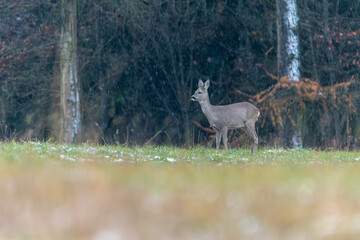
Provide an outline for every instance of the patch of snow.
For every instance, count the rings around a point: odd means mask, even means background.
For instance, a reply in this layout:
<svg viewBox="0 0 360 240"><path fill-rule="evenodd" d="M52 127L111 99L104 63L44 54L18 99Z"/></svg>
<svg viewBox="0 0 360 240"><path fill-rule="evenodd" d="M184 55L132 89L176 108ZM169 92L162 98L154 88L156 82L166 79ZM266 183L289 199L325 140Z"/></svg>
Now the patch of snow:
<svg viewBox="0 0 360 240"><path fill-rule="evenodd" d="M170 162L175 162L177 161L173 158L167 158L167 161Z"/></svg>
<svg viewBox="0 0 360 240"><path fill-rule="evenodd" d="M241 161L248 162L249 160L250 159L244 157L240 159Z"/></svg>
<svg viewBox="0 0 360 240"><path fill-rule="evenodd" d="M62 159L69 160L70 161L74 161L75 163L76 160L74 158L67 156L61 154L60 157Z"/></svg>
<svg viewBox="0 0 360 240"><path fill-rule="evenodd" d="M120 158L118 159L113 160L113 162L123 162L124 160Z"/></svg>
<svg viewBox="0 0 360 240"><path fill-rule="evenodd" d="M266 152L272 153L276 153L283 152L283 150L281 149L270 149Z"/></svg>

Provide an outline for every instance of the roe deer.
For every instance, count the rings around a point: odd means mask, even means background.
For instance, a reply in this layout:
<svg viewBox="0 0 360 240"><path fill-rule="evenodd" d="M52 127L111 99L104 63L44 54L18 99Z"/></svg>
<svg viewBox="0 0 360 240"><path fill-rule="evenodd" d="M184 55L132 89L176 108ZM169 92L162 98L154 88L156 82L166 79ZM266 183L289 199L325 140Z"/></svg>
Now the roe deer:
<svg viewBox="0 0 360 240"><path fill-rule="evenodd" d="M199 80L198 87L199 87L191 98L191 100L199 102L202 110L209 122L211 127L215 130L216 134L216 151L218 151L221 139L222 136L223 142L226 151L228 151L227 146L227 134L229 129L243 128L252 139L253 142L251 151L254 155L256 153L258 144L258 138L255 129L255 124L259 117L260 113L259 109L252 104L247 102L233 103L235 104L214 106L210 104L209 98L207 90L211 81L207 80L204 85L203 80Z"/></svg>

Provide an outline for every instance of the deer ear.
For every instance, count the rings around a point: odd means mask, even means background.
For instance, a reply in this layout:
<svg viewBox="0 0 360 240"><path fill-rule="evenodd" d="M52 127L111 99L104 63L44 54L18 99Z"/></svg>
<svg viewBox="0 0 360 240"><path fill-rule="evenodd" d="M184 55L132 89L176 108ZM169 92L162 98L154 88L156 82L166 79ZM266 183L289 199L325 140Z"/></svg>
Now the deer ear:
<svg viewBox="0 0 360 240"><path fill-rule="evenodd" d="M203 81L200 79L199 78L198 87L201 88L205 85L204 84Z"/></svg>
<svg viewBox="0 0 360 240"><path fill-rule="evenodd" d="M205 83L205 88L207 89L209 87L210 83L209 78Z"/></svg>

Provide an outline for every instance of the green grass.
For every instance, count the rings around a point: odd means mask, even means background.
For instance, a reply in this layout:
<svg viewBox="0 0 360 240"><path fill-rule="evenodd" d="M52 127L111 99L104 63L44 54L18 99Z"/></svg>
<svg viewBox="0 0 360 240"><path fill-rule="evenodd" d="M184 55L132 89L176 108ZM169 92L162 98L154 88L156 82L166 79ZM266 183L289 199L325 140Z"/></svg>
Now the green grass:
<svg viewBox="0 0 360 240"><path fill-rule="evenodd" d="M213 149L200 147L190 148L187 149L163 146L156 147L152 146L142 147L106 146L93 146L85 144L81 145L62 145L51 143L28 142L23 144L15 142L6 143L0 144L0 159L4 161L23 164L34 161L40 163L50 161L79 162L96 162L109 164L114 163L156 165L166 164L171 165L183 164L188 165L211 166L215 165L218 166L222 165L229 166L237 165L246 166L266 166L270 165L291 167L293 166L331 165L338 164L351 166L360 164L360 154L357 152L333 151L318 151L306 149L291 149L287 150L279 148L269 149L260 149L256 156L252 155L248 149L232 149L227 153L221 149L218 153Z"/></svg>
<svg viewBox="0 0 360 240"><path fill-rule="evenodd" d="M166 147L155 147L97 146L83 145L71 146L48 143L27 142L22 144L12 142L0 144L0 239L185 239L357 239L360 235L360 154L356 152L344 152L340 151L326 152L303 149L288 150L280 149L260 149L256 156L251 155L249 149L232 149L227 153L207 148L197 147L190 149Z"/></svg>

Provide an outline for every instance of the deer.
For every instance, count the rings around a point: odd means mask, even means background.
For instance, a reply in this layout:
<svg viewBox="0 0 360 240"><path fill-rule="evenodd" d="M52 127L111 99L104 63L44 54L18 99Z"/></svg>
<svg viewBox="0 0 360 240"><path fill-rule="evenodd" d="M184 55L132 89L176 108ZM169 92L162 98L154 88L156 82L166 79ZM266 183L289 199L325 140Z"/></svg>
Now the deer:
<svg viewBox="0 0 360 240"><path fill-rule="evenodd" d="M258 120L260 113L259 109L252 104L248 102L242 102L226 105L212 105L209 100L208 90L210 83L209 78L204 85L203 80L199 79L198 88L195 92L191 97L191 100L199 102L201 108L207 119L210 124L211 128L215 130L216 136L216 152L218 152L222 136L223 143L227 153L228 151L227 143L228 139L227 138L228 130L233 129L243 128L248 135L252 138L252 142L251 153L256 155L258 144L258 137L255 128L255 124Z"/></svg>

